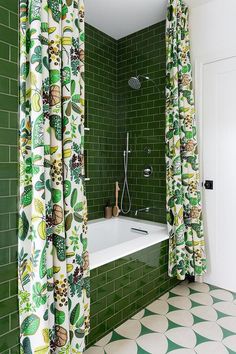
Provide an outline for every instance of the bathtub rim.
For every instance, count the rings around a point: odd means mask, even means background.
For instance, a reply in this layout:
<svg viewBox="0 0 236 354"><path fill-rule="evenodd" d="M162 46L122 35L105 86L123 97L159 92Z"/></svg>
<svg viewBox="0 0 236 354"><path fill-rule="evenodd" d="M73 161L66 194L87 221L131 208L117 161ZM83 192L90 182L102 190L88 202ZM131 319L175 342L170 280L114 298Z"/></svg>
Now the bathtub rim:
<svg viewBox="0 0 236 354"><path fill-rule="evenodd" d="M90 258L90 270L92 270L114 261L118 259L129 255L169 239L167 224L158 223L151 221L133 218L121 216L112 219L120 219L128 221L133 221L149 225L162 227L158 233L159 236L157 240L155 233L154 235L145 235L135 239L120 243L120 244L109 247L96 252L89 252ZM88 225L96 223L104 222L106 221L105 217L89 221ZM88 230L88 236L89 234L89 228ZM122 245L122 248L119 247Z"/></svg>

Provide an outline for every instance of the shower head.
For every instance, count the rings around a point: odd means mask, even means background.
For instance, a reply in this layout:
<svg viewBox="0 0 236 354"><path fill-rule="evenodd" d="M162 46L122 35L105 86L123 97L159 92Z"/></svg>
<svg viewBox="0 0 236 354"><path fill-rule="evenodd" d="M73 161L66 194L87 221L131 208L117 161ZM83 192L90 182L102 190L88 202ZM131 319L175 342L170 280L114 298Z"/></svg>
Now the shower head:
<svg viewBox="0 0 236 354"><path fill-rule="evenodd" d="M128 85L133 89L137 90L141 88L142 80L149 80L151 79L147 76L142 75L138 75L138 76L131 77L128 81Z"/></svg>
<svg viewBox="0 0 236 354"><path fill-rule="evenodd" d="M128 81L128 85L133 89L137 90L141 88L141 81L140 83L139 77L131 77Z"/></svg>

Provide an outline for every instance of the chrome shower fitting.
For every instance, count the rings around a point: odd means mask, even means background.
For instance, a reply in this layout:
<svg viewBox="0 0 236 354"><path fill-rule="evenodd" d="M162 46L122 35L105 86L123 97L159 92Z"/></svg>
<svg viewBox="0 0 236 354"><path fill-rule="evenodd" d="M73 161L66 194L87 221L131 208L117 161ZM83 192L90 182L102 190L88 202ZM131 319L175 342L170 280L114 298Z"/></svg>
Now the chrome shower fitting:
<svg viewBox="0 0 236 354"><path fill-rule="evenodd" d="M137 209L135 212L135 216L137 216L139 212L144 212L149 213L150 211L150 207L146 207L146 208Z"/></svg>
<svg viewBox="0 0 236 354"><path fill-rule="evenodd" d="M131 88L135 90L139 90L140 89L142 85L142 81L144 80L153 82L156 85L155 81L149 78L151 77L143 75L142 75L132 76L128 81L128 84Z"/></svg>

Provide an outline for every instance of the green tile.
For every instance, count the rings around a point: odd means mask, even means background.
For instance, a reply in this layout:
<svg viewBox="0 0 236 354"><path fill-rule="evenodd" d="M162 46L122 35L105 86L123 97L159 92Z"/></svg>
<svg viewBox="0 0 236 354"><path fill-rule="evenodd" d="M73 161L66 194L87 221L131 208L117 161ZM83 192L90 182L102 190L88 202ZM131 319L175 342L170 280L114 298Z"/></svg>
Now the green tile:
<svg viewBox="0 0 236 354"><path fill-rule="evenodd" d="M2 335L6 333L7 332L9 332L10 328L10 317L8 316L3 317L1 318L0 327L0 335Z"/></svg>
<svg viewBox="0 0 236 354"><path fill-rule="evenodd" d="M98 317L96 314L94 317L93 315L90 319L90 328L92 328L92 329L96 327L98 324Z"/></svg>
<svg viewBox="0 0 236 354"><path fill-rule="evenodd" d="M107 296L113 292L114 292L115 288L115 283L113 282L109 282L111 283L107 283L97 289L97 294L98 300L99 300L104 297Z"/></svg>
<svg viewBox="0 0 236 354"><path fill-rule="evenodd" d="M18 41L18 35L17 31L4 26L0 24L0 40L4 42L8 43L12 45L17 45Z"/></svg>
<svg viewBox="0 0 236 354"><path fill-rule="evenodd" d="M122 309L122 318L129 318L133 316L133 315L137 313L137 306L136 302L131 302L128 306Z"/></svg>
<svg viewBox="0 0 236 354"><path fill-rule="evenodd" d="M13 263L11 262L15 262L17 261L18 253L17 255L18 251L18 245L10 247L9 252L10 250L9 254L10 252L10 262Z"/></svg>
<svg viewBox="0 0 236 354"><path fill-rule="evenodd" d="M0 178L4 179L7 178L16 178L18 174L18 168L17 163L12 163L13 162L9 163L0 163ZM0 205L0 209L1 211L1 207Z"/></svg>
<svg viewBox="0 0 236 354"><path fill-rule="evenodd" d="M93 302L93 303L97 301L97 289L95 289L91 287L91 291L92 289L91 294L91 302ZM92 279L92 277L89 278Z"/></svg>
<svg viewBox="0 0 236 354"><path fill-rule="evenodd" d="M0 144L0 162L8 162L9 160L9 147L7 146L1 146Z"/></svg>
<svg viewBox="0 0 236 354"><path fill-rule="evenodd" d="M6 94L10 93L10 83L8 78L6 77L0 76L0 92L2 93L6 93Z"/></svg>
<svg viewBox="0 0 236 354"><path fill-rule="evenodd" d="M122 299L115 303L115 311L118 312L122 310L130 304L130 298L128 294L126 297L125 295Z"/></svg>
<svg viewBox="0 0 236 354"><path fill-rule="evenodd" d="M119 312L117 313L106 321L106 324L107 328L112 329L118 325L116 324L118 324L123 320L122 313L123 312Z"/></svg>
<svg viewBox="0 0 236 354"><path fill-rule="evenodd" d="M10 49L10 60L16 63L18 62L18 55L19 57L18 49L17 47L11 46Z"/></svg>
<svg viewBox="0 0 236 354"><path fill-rule="evenodd" d="M105 265L98 268L98 274L103 274L101 273L107 272L115 267L115 263L113 262L109 262L111 263L105 264Z"/></svg>
<svg viewBox="0 0 236 354"><path fill-rule="evenodd" d="M5 282L5 283L0 284L0 301L4 299L9 297L9 282Z"/></svg>
<svg viewBox="0 0 236 354"><path fill-rule="evenodd" d="M17 330L13 330L6 334L1 337L0 346L0 350L1 354L4 350L8 350L8 348L11 348L15 346L19 343L19 331Z"/></svg>
<svg viewBox="0 0 236 354"><path fill-rule="evenodd" d="M7 128L9 125L9 113L5 111L0 111L0 127Z"/></svg>
<svg viewBox="0 0 236 354"><path fill-rule="evenodd" d="M17 112L18 108L18 104L17 97L15 97L10 95L4 94L0 94L0 109L5 110L9 110L15 112ZM0 75L3 74L4 71L1 71L1 59L0 61ZM12 76L8 74L6 71L6 75ZM11 70L10 68L9 70Z"/></svg>
<svg viewBox="0 0 236 354"><path fill-rule="evenodd" d="M16 30L18 29L18 15L13 13L10 13L10 27Z"/></svg>
<svg viewBox="0 0 236 354"><path fill-rule="evenodd" d="M9 220L10 225L10 229L11 229L15 228L14 229L18 228L18 213L12 213L8 216L10 216L10 222Z"/></svg>
<svg viewBox="0 0 236 354"><path fill-rule="evenodd" d="M107 296L107 306L108 306L115 303L121 299L123 298L124 290L124 288L120 288L120 289L115 290L115 292Z"/></svg>
<svg viewBox="0 0 236 354"><path fill-rule="evenodd" d="M2 353L3 354L10 354L10 350L7 350Z"/></svg>
<svg viewBox="0 0 236 354"><path fill-rule="evenodd" d="M96 327L92 329L91 330L89 335L88 340L90 343L97 341L97 339L101 338L106 331L106 323L104 322L100 324Z"/></svg>
<svg viewBox="0 0 236 354"><path fill-rule="evenodd" d="M127 285L130 281L129 275L125 275L120 278L116 279L115 284L115 289L118 289Z"/></svg>
<svg viewBox="0 0 236 354"><path fill-rule="evenodd" d="M18 12L18 1L14 0L10 1L3 0L0 0L0 6L13 12L16 13Z"/></svg>
<svg viewBox="0 0 236 354"><path fill-rule="evenodd" d="M13 264L10 264L0 267L0 282L4 282L12 279L17 277L17 265L15 263L11 263Z"/></svg>
<svg viewBox="0 0 236 354"><path fill-rule="evenodd" d="M4 248L5 249L0 249L0 266L8 264L10 260L9 254L9 250Z"/></svg>
<svg viewBox="0 0 236 354"><path fill-rule="evenodd" d="M92 304L91 310L91 314L92 316L97 314L99 312L103 310L106 306L106 298L102 298L104 299L101 299Z"/></svg>
<svg viewBox="0 0 236 354"><path fill-rule="evenodd" d="M9 45L6 43L0 41L0 57L1 59L5 59L8 60L9 58Z"/></svg>
<svg viewBox="0 0 236 354"><path fill-rule="evenodd" d="M13 230L5 231L1 231L0 234L0 248L9 246L16 245L17 241L17 229Z"/></svg>
<svg viewBox="0 0 236 354"><path fill-rule="evenodd" d="M9 11L3 7L0 7L0 23L7 26L9 25Z"/></svg>
<svg viewBox="0 0 236 354"><path fill-rule="evenodd" d="M0 317L5 316L16 311L17 311L18 305L18 303L17 296L15 296L4 300L0 302Z"/></svg>
<svg viewBox="0 0 236 354"><path fill-rule="evenodd" d="M123 267L117 267L107 272L107 282L111 281L120 277L123 275Z"/></svg>
<svg viewBox="0 0 236 354"><path fill-rule="evenodd" d="M10 147L10 161L13 162L17 162L18 160L18 148L16 147Z"/></svg>
<svg viewBox="0 0 236 354"><path fill-rule="evenodd" d="M17 294L18 292L18 280L17 278L10 281L10 296L13 296Z"/></svg>
<svg viewBox="0 0 236 354"><path fill-rule="evenodd" d="M102 273L104 274L101 274L95 277L91 277L91 287L92 289L96 289L101 286L103 286L101 285L107 282L106 278L107 279L106 273Z"/></svg>
<svg viewBox="0 0 236 354"><path fill-rule="evenodd" d="M11 330L12 330L19 327L19 315L18 311L16 312L11 315L10 314L11 322Z"/></svg>
<svg viewBox="0 0 236 354"><path fill-rule="evenodd" d="M14 128L18 129L18 122L19 124L18 117L18 113L16 113L10 112L10 128Z"/></svg>
<svg viewBox="0 0 236 354"><path fill-rule="evenodd" d="M17 209L17 198L15 197L1 197L0 202L0 214L2 213L15 212ZM6 169L8 166L8 164L0 163L0 169L5 167ZM1 180L0 182L0 186L2 184ZM16 164L11 164L14 165Z"/></svg>
<svg viewBox="0 0 236 354"><path fill-rule="evenodd" d="M18 180L14 180L10 181L10 194L13 195L18 195Z"/></svg>
<svg viewBox="0 0 236 354"><path fill-rule="evenodd" d="M16 80L11 80L10 83L10 93L11 95L18 96L18 81Z"/></svg>
<svg viewBox="0 0 236 354"><path fill-rule="evenodd" d="M113 304L109 306L102 311L98 313L98 323L100 323L106 320L111 317L115 314L115 305Z"/></svg>

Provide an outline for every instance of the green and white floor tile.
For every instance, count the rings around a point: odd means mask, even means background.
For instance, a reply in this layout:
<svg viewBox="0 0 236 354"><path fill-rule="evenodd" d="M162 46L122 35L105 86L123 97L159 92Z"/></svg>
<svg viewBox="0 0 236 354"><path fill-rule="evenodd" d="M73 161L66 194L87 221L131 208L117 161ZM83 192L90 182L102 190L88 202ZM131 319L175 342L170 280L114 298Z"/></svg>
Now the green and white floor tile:
<svg viewBox="0 0 236 354"><path fill-rule="evenodd" d="M236 353L236 294L205 284L183 282L151 304L99 341L93 346L86 350L85 354L163 354L167 353L178 354L229 354Z"/></svg>

